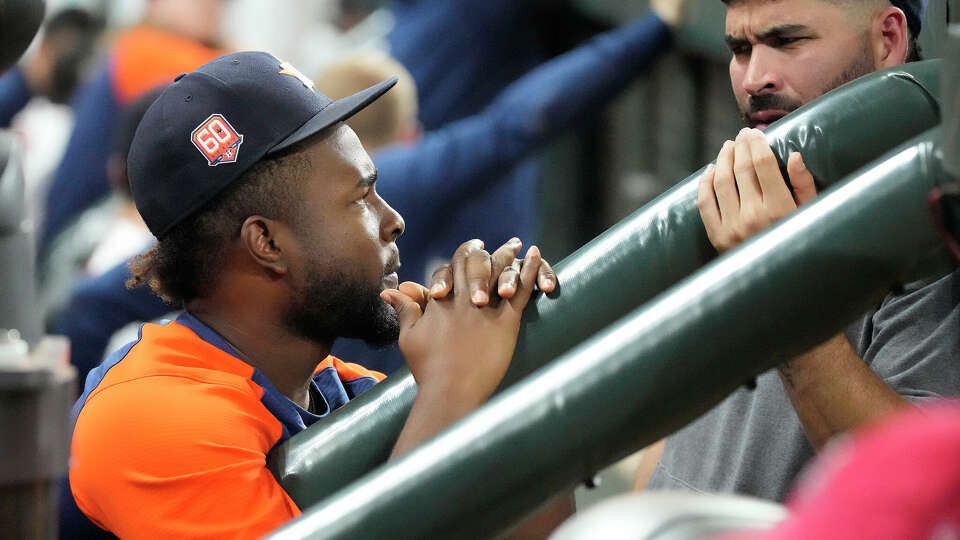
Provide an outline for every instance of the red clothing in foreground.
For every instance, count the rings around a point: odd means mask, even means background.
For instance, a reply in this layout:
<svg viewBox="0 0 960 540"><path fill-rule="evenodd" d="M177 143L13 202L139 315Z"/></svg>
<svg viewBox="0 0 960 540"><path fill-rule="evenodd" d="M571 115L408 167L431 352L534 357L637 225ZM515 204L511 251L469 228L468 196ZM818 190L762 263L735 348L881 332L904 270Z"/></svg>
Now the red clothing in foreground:
<svg viewBox="0 0 960 540"><path fill-rule="evenodd" d="M947 402L921 409L912 409L855 436L832 444L804 477L788 503L792 515L771 532L733 536L727 540L912 539L948 540L960 538L960 402Z"/></svg>

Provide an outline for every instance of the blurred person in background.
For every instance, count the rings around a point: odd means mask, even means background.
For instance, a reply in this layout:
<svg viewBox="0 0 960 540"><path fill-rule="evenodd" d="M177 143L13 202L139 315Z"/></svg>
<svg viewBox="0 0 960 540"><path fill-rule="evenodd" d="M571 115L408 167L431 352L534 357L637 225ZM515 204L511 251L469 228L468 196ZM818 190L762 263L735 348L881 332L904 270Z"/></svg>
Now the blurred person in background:
<svg viewBox="0 0 960 540"><path fill-rule="evenodd" d="M148 0L144 19L140 24L125 31L117 37L106 59L89 82L79 90L74 106L74 126L62 159L47 190L38 245L38 258L41 262L48 256L55 237L86 209L110 194L110 185L106 171L114 129L120 110L144 93L223 54L220 31L224 0Z"/></svg>
<svg viewBox="0 0 960 540"><path fill-rule="evenodd" d="M14 116L23 109L32 98L38 96L46 97L52 102L60 104L67 103L72 97L103 27L102 21L82 10L70 8L55 13L44 23L42 38L32 55L0 76L0 127L9 127Z"/></svg>
<svg viewBox="0 0 960 540"><path fill-rule="evenodd" d="M402 71L396 96L385 96L382 109L373 109L368 117L357 115L361 141L369 144L382 184L380 189L407 221L407 233L398 241L405 254L401 274L412 279L430 278L429 263L442 255L450 239L459 233L482 238L491 246L489 238L512 237L505 232L519 217L511 204L516 201L505 194L479 205L482 195L503 188L505 172L564 131L595 115L599 109L646 71L646 66L670 47L670 24L677 24L683 16L686 0L661 0L655 3L656 12L601 36L534 69L504 90L493 102L480 113L418 135L416 94L419 90ZM172 309L154 296L124 289L130 271L118 266L102 276L81 285L72 298L56 331L71 338L74 363L82 373L99 363L112 333L131 322L150 320L167 314ZM380 56L365 56L330 68L330 82L324 73L316 86L330 91L332 97L368 80L396 73L397 64ZM339 339L333 353L388 374L402 365L402 357L395 346L378 351L356 340ZM533 202L535 193L519 193L518 197Z"/></svg>
<svg viewBox="0 0 960 540"><path fill-rule="evenodd" d="M123 110L114 129L114 139L106 166L106 173L111 189L110 195L86 210L57 237L48 256L42 263L40 290L40 302L49 327L55 327L58 316L79 281L98 276L140 252L153 240L150 233L136 209L131 196L127 172L127 156L136 128L147 109L159 95L164 87L159 87L139 97Z"/></svg>
<svg viewBox="0 0 960 540"><path fill-rule="evenodd" d="M42 201L46 187L65 147L72 120L71 103L79 85L88 78L97 57L96 51L103 29L103 20L81 9L68 8L54 13L46 20L35 45L20 62L0 77L0 128L7 128L16 133L23 157L27 215L35 225L42 212Z"/></svg>
<svg viewBox="0 0 960 540"><path fill-rule="evenodd" d="M425 132L435 131L448 124L482 113L508 85L548 59L572 49L591 37L611 28L608 23L598 21L571 0L495 0L484 2L465 0L395 0L387 4L395 22L387 37L390 54L409 70L419 90L418 118ZM531 153L499 171L470 200L460 203L464 216L458 220L456 233L480 235L492 242L504 241L515 233L524 242L532 240L537 232L538 210L533 198L539 191L542 171L538 154ZM438 226L429 248L434 254L418 271L427 276L458 241L454 232ZM511 227L504 227L486 213L492 206L511 217ZM585 119L576 128L582 137L592 137L596 119ZM673 9L668 2L653 2L654 9Z"/></svg>
<svg viewBox="0 0 960 540"><path fill-rule="evenodd" d="M397 144L405 146L414 145L423 134L418 118L419 104L417 86L408 70L395 59L384 53L369 51L354 54L323 69L315 79L319 90L329 96L344 97L372 84L394 76L398 77L398 83L391 91L351 118L350 125L370 153L374 154L386 147Z"/></svg>
<svg viewBox="0 0 960 540"><path fill-rule="evenodd" d="M782 501L799 470L831 439L873 423L900 409L935 398L957 395L960 387L960 302L957 272L899 286L874 310L829 341L759 377L755 390L740 389L699 419L652 448L643 458L637 477L637 487L734 492ZM920 57L915 40L921 29L923 3L919 0L863 0L840 2L821 0L729 0L726 18L726 39L731 52L730 79L747 127L722 147L716 162L702 175L698 205L708 236L719 252L731 249L817 196L813 178L796 151L787 162L788 186L761 131L767 125L837 86L862 75Z"/></svg>
<svg viewBox="0 0 960 540"><path fill-rule="evenodd" d="M418 116L426 131L438 129L447 123L479 113L509 84L549 58L568 51L596 34L610 30L610 26L587 15L570 0L492 0L485 2L466 0L394 0L387 5L394 18L394 27L388 35L389 54L409 70L419 90L420 109ZM669 2L652 2L654 9L670 10ZM343 5L364 4L364 0L344 0Z"/></svg>

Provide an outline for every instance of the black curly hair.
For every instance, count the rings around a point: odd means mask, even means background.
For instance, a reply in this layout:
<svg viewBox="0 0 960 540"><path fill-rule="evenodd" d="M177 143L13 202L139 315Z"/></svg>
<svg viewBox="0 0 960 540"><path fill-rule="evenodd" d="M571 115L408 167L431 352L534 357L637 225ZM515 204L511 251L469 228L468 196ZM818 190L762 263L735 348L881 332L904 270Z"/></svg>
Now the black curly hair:
<svg viewBox="0 0 960 540"><path fill-rule="evenodd" d="M215 199L193 215L176 226L150 250L135 257L128 265L133 275L127 282L127 287L132 288L147 284L162 299L171 306L181 307L188 301L206 295L219 278L222 268L223 254L229 243L238 240L243 221L249 216L256 215L283 221L297 228L301 216L303 178L309 167L309 159L304 153L305 141L278 155L267 157L255 164Z"/></svg>

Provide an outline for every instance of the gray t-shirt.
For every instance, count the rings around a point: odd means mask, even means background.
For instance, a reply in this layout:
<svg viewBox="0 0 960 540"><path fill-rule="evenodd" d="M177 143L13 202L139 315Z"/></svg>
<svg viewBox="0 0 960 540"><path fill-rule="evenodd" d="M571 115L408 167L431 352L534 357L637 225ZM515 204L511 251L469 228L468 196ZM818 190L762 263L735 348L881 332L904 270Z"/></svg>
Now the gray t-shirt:
<svg viewBox="0 0 960 540"><path fill-rule="evenodd" d="M708 413L667 439L662 456L648 483L649 489L683 489L706 492L734 492L779 501L785 500L797 475L814 453L774 369L758 377L756 390L741 388ZM878 375L902 395L911 400L960 395L960 270L939 278L910 284L901 292L887 296L878 308L847 329L847 337L859 354Z"/></svg>

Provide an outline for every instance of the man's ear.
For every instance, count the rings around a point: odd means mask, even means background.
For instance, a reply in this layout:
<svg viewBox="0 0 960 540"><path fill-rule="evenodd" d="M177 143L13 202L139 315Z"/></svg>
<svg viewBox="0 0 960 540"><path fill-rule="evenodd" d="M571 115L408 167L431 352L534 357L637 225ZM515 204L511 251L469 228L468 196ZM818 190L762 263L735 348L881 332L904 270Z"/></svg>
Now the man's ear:
<svg viewBox="0 0 960 540"><path fill-rule="evenodd" d="M283 226L278 222L262 216L249 216L243 223L240 233L240 242L255 263L279 275L287 274L289 261L282 248L283 244L278 237L282 232Z"/></svg>
<svg viewBox="0 0 960 540"><path fill-rule="evenodd" d="M883 69L903 64L908 57L910 39L906 16L901 9L890 6L879 11L875 18L872 33L873 50L875 57L877 69Z"/></svg>

